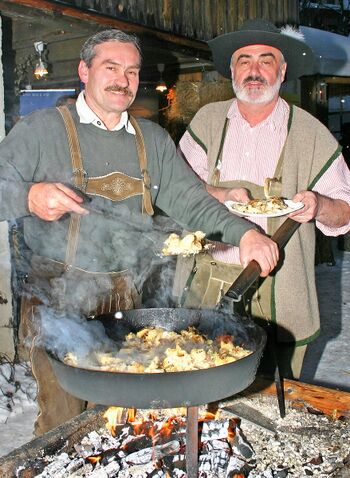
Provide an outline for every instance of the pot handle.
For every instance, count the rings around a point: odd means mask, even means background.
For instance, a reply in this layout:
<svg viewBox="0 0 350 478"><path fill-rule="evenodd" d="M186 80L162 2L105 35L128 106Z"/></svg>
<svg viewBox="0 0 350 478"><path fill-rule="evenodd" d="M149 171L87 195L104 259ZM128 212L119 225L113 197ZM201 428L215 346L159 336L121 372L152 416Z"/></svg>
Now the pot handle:
<svg viewBox="0 0 350 478"><path fill-rule="evenodd" d="M253 259L241 273L230 287L226 293L222 300L226 298L231 300L234 302L239 302L244 294L258 278L261 272L261 269L258 263Z"/></svg>
<svg viewBox="0 0 350 478"><path fill-rule="evenodd" d="M224 307L228 301L238 302L241 300L243 295L258 278L261 272L261 268L257 262L253 259L241 273L230 287L220 302L218 307ZM283 249L291 237L301 224L290 218L287 218L272 236L271 239L278 244L279 250Z"/></svg>

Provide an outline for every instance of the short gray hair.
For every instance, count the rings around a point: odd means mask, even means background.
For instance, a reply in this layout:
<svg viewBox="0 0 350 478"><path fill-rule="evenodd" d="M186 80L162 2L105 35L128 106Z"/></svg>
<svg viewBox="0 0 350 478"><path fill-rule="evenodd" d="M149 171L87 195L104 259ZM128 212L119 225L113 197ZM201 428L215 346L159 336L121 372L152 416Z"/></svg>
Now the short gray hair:
<svg viewBox="0 0 350 478"><path fill-rule="evenodd" d="M97 33L92 36L86 40L82 47L80 54L80 59L85 62L88 67L90 67L93 59L96 55L95 48L99 44L107 42L116 41L123 43L132 43L137 49L139 53L141 59L142 54L139 40L137 36L133 34L129 34L117 29L109 29Z"/></svg>

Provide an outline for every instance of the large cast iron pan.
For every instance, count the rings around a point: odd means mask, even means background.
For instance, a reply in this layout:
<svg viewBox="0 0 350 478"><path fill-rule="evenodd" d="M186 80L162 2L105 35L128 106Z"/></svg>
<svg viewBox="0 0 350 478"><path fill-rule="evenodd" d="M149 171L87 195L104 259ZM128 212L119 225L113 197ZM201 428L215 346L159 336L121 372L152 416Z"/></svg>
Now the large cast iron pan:
<svg viewBox="0 0 350 478"><path fill-rule="evenodd" d="M180 331L192 326L212 339L218 335L227 334L235 335L235 342L253 351L252 354L238 361L224 365L196 371L153 374L145 373L124 373L99 371L69 366L48 352L53 369L62 388L74 396L97 404L141 408L164 408L196 406L216 401L233 395L243 390L253 382L266 341L266 333L250 319L237 317L224 311L162 308L164 309L137 309L123 312L123 318L119 320L115 319L113 314L101 316L94 319L102 322L108 335L118 343L131 331L136 331L148 326L159 326L169 330Z"/></svg>

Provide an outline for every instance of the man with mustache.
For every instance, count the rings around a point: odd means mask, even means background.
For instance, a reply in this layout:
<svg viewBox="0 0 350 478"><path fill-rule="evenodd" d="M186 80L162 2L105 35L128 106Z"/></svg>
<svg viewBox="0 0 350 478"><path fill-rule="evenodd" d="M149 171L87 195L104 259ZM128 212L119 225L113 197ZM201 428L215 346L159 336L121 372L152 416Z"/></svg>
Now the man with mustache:
<svg viewBox="0 0 350 478"><path fill-rule="evenodd" d="M30 261L26 292L22 303L21 336L32 344L30 356L34 375L38 383L38 401L40 412L35 427L36 436L80 413L87 406L84 402L64 392L58 385L45 352L35 339L35 311L40 310L47 314L54 310L59 314L82 314L86 316L140 307L143 282L139 280L154 257L151 218L156 206L180 224L192 230L202 230L210 237L239 246L243 265L254 259L261 265L262 275L267 275L278 262L278 246L253 225L243 219L232 216L226 208L206 192L204 185L176 152L176 148L167 132L153 122L141 119L135 120L127 111L138 93L141 53L138 38L118 30L107 30L98 33L87 40L82 49L78 71L85 88L79 95L74 106L41 110L21 119L0 145L0 220L21 218L24 224L24 236ZM107 214L89 214L77 189L93 199L93 207ZM60 344L66 345L63 329Z"/></svg>
<svg viewBox="0 0 350 478"><path fill-rule="evenodd" d="M269 194L273 196L281 196L304 204L303 208L289 214L289 217L302 224L286 246L284 256L275 273L259 280L245 295L241 312L278 324L277 331L279 362L284 376L299 378L307 343L317 337L320 331L319 315L314 274L315 238L314 225L327 235L334 236L346 233L350 228L350 175L336 140L318 120L299 108L289 105L278 95L284 79L296 79L313 71L313 52L304 42L300 34L289 27L280 30L268 21L256 19L245 22L238 31L222 35L209 41L216 69L224 76L231 79L236 98L228 101L208 104L198 111L180 142L182 153L192 167L207 185L207 189L220 200L224 200L215 186L227 188L242 188L240 201L247 202L249 197L264 199L265 178L273 178ZM236 247L217 244L212 255L196 258L195 267L190 274L183 294L178 280L176 285L181 304L188 307L213 307L242 269ZM271 235L286 218L257 218L251 219ZM177 267L177 277L183 277L185 264L179 261Z"/></svg>

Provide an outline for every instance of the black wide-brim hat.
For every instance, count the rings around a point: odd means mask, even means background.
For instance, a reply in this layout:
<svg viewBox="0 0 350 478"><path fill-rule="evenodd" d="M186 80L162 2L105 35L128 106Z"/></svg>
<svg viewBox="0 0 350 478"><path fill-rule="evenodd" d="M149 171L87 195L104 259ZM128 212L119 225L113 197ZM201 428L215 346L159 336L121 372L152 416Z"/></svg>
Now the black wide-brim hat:
<svg viewBox="0 0 350 478"><path fill-rule="evenodd" d="M258 44L271 46L279 49L282 53L287 64L287 75L286 80L296 79L302 76L313 74L315 58L313 51L302 39L302 34L290 27L278 28L267 20L257 19L253 20L247 20L237 31L221 35L209 41L208 43L212 51L214 64L218 72L226 78L231 78L230 64L233 53L237 50L245 46Z"/></svg>

